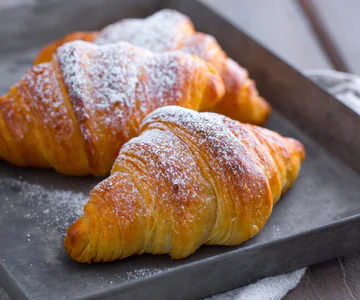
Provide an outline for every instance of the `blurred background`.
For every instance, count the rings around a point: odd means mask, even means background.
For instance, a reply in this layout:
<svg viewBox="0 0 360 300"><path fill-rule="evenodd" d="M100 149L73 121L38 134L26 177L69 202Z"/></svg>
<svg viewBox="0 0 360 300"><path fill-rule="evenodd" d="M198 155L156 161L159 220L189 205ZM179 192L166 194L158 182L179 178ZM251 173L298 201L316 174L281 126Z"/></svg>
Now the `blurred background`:
<svg viewBox="0 0 360 300"><path fill-rule="evenodd" d="M299 69L320 68L333 69L355 73L360 75L360 17L360 0L233 0L204 0L204 2L213 7L227 17L235 24L245 30L264 45L271 49L283 59Z"/></svg>
<svg viewBox="0 0 360 300"><path fill-rule="evenodd" d="M360 0L203 0L201 1L214 8L237 26L243 29L260 42L299 70L318 68L324 68L350 72L360 75L360 35L359 31L360 25ZM61 1L63 0L0 0L0 9L14 6ZM89 0L89 2L102 1L100 0ZM193 1L191 0L177 0L181 1Z"/></svg>

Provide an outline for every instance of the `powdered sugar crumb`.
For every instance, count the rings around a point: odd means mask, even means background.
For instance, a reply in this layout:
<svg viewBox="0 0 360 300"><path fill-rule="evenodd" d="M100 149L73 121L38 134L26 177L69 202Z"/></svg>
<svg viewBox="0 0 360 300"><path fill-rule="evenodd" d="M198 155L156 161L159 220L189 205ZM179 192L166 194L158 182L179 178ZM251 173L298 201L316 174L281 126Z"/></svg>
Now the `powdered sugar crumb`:
<svg viewBox="0 0 360 300"><path fill-rule="evenodd" d="M162 272L167 270L167 268L141 268L130 271L129 271L124 274L123 273L117 274L116 272L115 276L118 278L123 278L126 280L131 280L149 276L157 273Z"/></svg>
<svg viewBox="0 0 360 300"><path fill-rule="evenodd" d="M55 227L64 233L70 223L83 214L83 205L87 202L88 196L82 193L55 189L46 189L39 185L29 183L15 179L5 178L0 179L0 187L10 186L12 191L17 194L26 201L30 208L30 210L24 216L25 219L35 220L38 226L45 227ZM27 239L30 243L30 234L27 234Z"/></svg>

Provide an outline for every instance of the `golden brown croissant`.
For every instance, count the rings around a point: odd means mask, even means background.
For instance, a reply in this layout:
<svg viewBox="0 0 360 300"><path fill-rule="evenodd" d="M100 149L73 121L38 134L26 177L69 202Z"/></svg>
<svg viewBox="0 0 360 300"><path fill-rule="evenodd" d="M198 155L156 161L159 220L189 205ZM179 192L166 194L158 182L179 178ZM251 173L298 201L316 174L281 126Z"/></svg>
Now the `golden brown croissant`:
<svg viewBox="0 0 360 300"><path fill-rule="evenodd" d="M94 38L93 42L99 44L107 44L122 41L126 41L138 46L143 47L155 52L160 52L172 50L181 50L185 52L198 55L201 58L215 65L218 70L221 74L225 84L226 89L226 93L223 100L210 110L223 114L240 121L261 125L265 123L270 113L270 105L259 95L254 83L249 77L247 71L234 61L227 56L213 37L204 33L196 32L193 25L188 17L174 10L164 9L144 19L127 19L120 21L105 28L97 36L92 33L83 36L88 40ZM35 63L46 61L52 58L48 55L54 50L54 46L72 39L82 38L72 34L67 36L63 39L44 48L35 59Z"/></svg>
<svg viewBox="0 0 360 300"><path fill-rule="evenodd" d="M89 200L84 209L85 214L69 227L64 243L65 248L71 258L79 262L101 262L121 259L134 254L150 253L155 254L169 254L176 259L187 257L203 244L212 245L237 245L253 236L263 227L280 196L294 183L305 155L303 145L296 140L282 137L278 134L266 129L238 122L214 113L200 113L180 107L170 106L158 109L149 115L142 123L139 136L131 140L123 146L108 178L100 183L92 190Z"/></svg>
<svg viewBox="0 0 360 300"><path fill-rule="evenodd" d="M8 94L0 98L0 158L20 166L45 167L53 167L59 172L72 175L104 175L109 172L122 144L137 135L139 126L143 118L156 108L169 105L178 105L196 110L214 105L224 95L224 86L214 67L195 56L189 55L178 51L156 54L144 49L135 47L125 42L111 45L99 46L88 42L76 41L64 45L57 50L57 54L52 62L35 66L12 88Z"/></svg>

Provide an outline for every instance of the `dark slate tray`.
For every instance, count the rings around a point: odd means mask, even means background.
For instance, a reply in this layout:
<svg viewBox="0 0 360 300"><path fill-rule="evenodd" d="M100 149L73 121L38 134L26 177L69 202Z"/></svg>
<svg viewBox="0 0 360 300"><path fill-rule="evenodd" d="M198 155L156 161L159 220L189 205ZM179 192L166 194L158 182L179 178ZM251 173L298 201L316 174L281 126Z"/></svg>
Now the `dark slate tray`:
<svg viewBox="0 0 360 300"><path fill-rule="evenodd" d="M72 222L74 217L66 214L66 210L54 210L52 199L37 198L39 187L33 189L31 201L23 194L24 182L40 185L50 191L56 189L87 193L101 178L77 178L62 176L50 170L38 170L18 168L0 161L0 281L13 299L145 299L195 299L232 289L264 277L290 271L360 249L360 117L333 98L246 35L215 14L198 1L169 1L65 0L59 2L44 3L27 8L18 8L0 12L0 93L5 93L10 85L16 82L29 66L36 51L45 43L77 29L97 29L122 17L145 16L164 6L174 7L190 16L198 29L215 35L225 50L250 71L261 92L271 103L275 109L267 127L296 138L303 142L307 151L307 156L296 184L278 203L264 229L254 238L238 247L203 247L187 259L174 261L167 256L136 256L114 263L83 265L70 261L62 247L63 236L67 223ZM65 202L55 204L67 206Z"/></svg>

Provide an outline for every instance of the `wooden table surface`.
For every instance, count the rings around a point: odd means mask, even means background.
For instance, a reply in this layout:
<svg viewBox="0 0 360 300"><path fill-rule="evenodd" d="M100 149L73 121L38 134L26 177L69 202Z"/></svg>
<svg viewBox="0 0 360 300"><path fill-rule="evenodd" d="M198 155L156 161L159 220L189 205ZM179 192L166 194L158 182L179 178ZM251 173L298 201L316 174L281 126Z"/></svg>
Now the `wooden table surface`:
<svg viewBox="0 0 360 300"><path fill-rule="evenodd" d="M353 73L360 75L360 0L220 0L202 0L228 18L234 24L248 33L276 54L299 70L312 69L331 69ZM286 300L309 299L332 299L336 300L351 299L360 299L360 252L349 256L343 257L309 267L300 284L285 297Z"/></svg>
<svg viewBox="0 0 360 300"><path fill-rule="evenodd" d="M299 70L312 69L331 69L350 72L360 75L360 17L360 0L202 0L228 18L237 26L249 33L269 49ZM285 297L286 300L301 299L360 299L360 254L353 254L309 267L300 284ZM0 6L13 6L18 2L27 3L34 2L38 0L0 0ZM5 295L0 293L0 298L4 299Z"/></svg>

